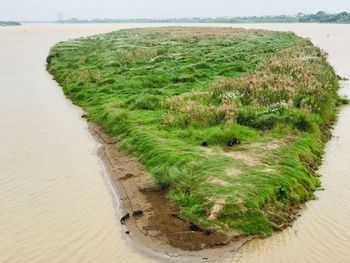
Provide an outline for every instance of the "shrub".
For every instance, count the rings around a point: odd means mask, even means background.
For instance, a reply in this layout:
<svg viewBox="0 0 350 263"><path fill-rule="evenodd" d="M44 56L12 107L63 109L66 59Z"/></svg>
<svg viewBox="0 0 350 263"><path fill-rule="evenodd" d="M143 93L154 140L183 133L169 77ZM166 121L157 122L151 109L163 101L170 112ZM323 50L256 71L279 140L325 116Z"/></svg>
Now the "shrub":
<svg viewBox="0 0 350 263"><path fill-rule="evenodd" d="M308 113L304 112L298 112L298 113L294 115L293 122L294 127L302 131L307 131L311 132L315 130L315 124L312 120Z"/></svg>
<svg viewBox="0 0 350 263"><path fill-rule="evenodd" d="M131 114L126 110L125 110L118 109L114 110L104 114L104 117L102 121L104 122L108 130L114 135L119 135L124 133L128 130L130 126Z"/></svg>
<svg viewBox="0 0 350 263"><path fill-rule="evenodd" d="M191 83L196 81L196 78L192 75L179 75L181 76L177 76L173 77L173 82L176 83Z"/></svg>
<svg viewBox="0 0 350 263"><path fill-rule="evenodd" d="M137 97L130 100L127 103L131 109L153 110L160 108L162 99L160 96L152 95L145 95L143 96L137 96Z"/></svg>

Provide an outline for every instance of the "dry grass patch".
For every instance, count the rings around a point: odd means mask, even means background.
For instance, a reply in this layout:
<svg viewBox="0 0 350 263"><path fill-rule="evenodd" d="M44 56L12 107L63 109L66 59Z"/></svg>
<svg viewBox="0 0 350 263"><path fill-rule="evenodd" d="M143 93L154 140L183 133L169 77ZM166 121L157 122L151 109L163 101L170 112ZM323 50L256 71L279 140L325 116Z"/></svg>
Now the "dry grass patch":
<svg viewBox="0 0 350 263"><path fill-rule="evenodd" d="M216 220L218 215L224 206L226 201L226 199L224 198L219 198L214 201L214 205L212 207L210 211L210 213L208 217L209 220Z"/></svg>
<svg viewBox="0 0 350 263"><path fill-rule="evenodd" d="M239 175L241 172L241 170L237 168L233 167L232 167L225 169L226 176L227 174L230 177L235 177L239 176Z"/></svg>

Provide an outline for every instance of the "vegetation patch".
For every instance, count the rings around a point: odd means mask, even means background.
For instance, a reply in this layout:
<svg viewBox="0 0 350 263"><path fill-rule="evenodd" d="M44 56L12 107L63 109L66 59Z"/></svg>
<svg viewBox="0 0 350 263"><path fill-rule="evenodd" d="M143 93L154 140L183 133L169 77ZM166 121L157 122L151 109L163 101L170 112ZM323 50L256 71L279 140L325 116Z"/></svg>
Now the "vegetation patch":
<svg viewBox="0 0 350 263"><path fill-rule="evenodd" d="M306 14L300 13L293 15L262 16L227 17L203 18L196 17L184 18L170 18L158 19L147 18L125 19L112 19L108 18L104 19L93 19L85 20L75 18L57 21L57 22L62 23L131 23L350 23L350 13L345 11L338 13L327 13L323 11L318 12L313 14Z"/></svg>
<svg viewBox="0 0 350 263"><path fill-rule="evenodd" d="M59 43L52 48L47 59L49 71L63 88L66 95L75 103L84 109L89 120L103 126L109 134L117 139L119 148L138 158L153 178L159 189L166 190L169 198L179 209L178 216L205 229L221 229L247 235L267 236L289 223L297 207L311 198L320 184L316 170L321 161L324 145L329 136L330 127L336 116L337 106L348 101L337 96L339 86L337 76L327 61L327 54L313 45L310 41L291 33L225 28L196 28L166 27L125 30Z"/></svg>
<svg viewBox="0 0 350 263"><path fill-rule="evenodd" d="M21 23L14 21L0 21L0 26L17 26L21 25Z"/></svg>

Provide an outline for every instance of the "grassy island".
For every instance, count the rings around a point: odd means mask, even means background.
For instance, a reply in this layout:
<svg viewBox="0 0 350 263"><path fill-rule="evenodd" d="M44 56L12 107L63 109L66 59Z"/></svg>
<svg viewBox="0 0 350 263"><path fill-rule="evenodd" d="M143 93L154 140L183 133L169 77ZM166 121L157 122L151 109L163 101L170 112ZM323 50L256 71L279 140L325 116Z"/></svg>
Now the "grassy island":
<svg viewBox="0 0 350 263"><path fill-rule="evenodd" d="M291 33L225 28L195 28L166 27L125 30L59 43L52 48L47 59L48 69L71 100L85 110L87 120L102 126L108 134L117 139L118 149L136 157L151 175L158 191L166 191L169 200L179 208L178 217L202 229L222 230L242 235L267 236L289 224L293 220L300 205L314 197L314 191L321 185L316 171L321 162L324 146L330 135L330 128L336 117L337 107L342 101L336 93L339 87L337 75L327 61L327 54L308 41Z"/></svg>

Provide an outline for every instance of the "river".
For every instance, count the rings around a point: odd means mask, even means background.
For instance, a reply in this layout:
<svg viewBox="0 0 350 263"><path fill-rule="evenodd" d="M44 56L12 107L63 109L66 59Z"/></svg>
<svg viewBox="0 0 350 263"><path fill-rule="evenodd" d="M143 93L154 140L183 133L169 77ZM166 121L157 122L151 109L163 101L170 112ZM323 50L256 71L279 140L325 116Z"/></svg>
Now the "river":
<svg viewBox="0 0 350 263"><path fill-rule="evenodd" d="M115 25L68 25L24 25L19 27L0 28L0 203L0 262L42 263L61 262L107 263L112 262L147 262L144 257L135 252L127 243L119 222L118 204L112 193L102 166L96 155L97 144L88 131L86 122L80 117L82 112L65 98L60 88L45 70L45 60L51 46L60 41L75 37L111 31L121 28Z"/></svg>
<svg viewBox="0 0 350 263"><path fill-rule="evenodd" d="M45 70L45 59L50 47L57 42L77 37L112 31L117 29L143 25L69 25L47 24L26 24L19 27L0 27L0 226L0 262L130 262L162 262L169 259L163 256L157 259L138 249L128 239L118 221L120 217L118 201L107 178L104 168L96 153L98 144L89 134L85 120L80 117L82 112L65 98L60 88ZM324 190L317 192L317 200L308 202L300 217L292 227L267 239L251 241L236 254L223 257L222 262L347 262L350 257L350 168L350 107L343 107L333 131L334 136L327 146L323 164L320 168ZM329 53L329 59L339 75L350 78L350 25L290 24L252 24L238 26L245 27L292 31L311 40ZM345 82L340 93L350 95L349 87Z"/></svg>

